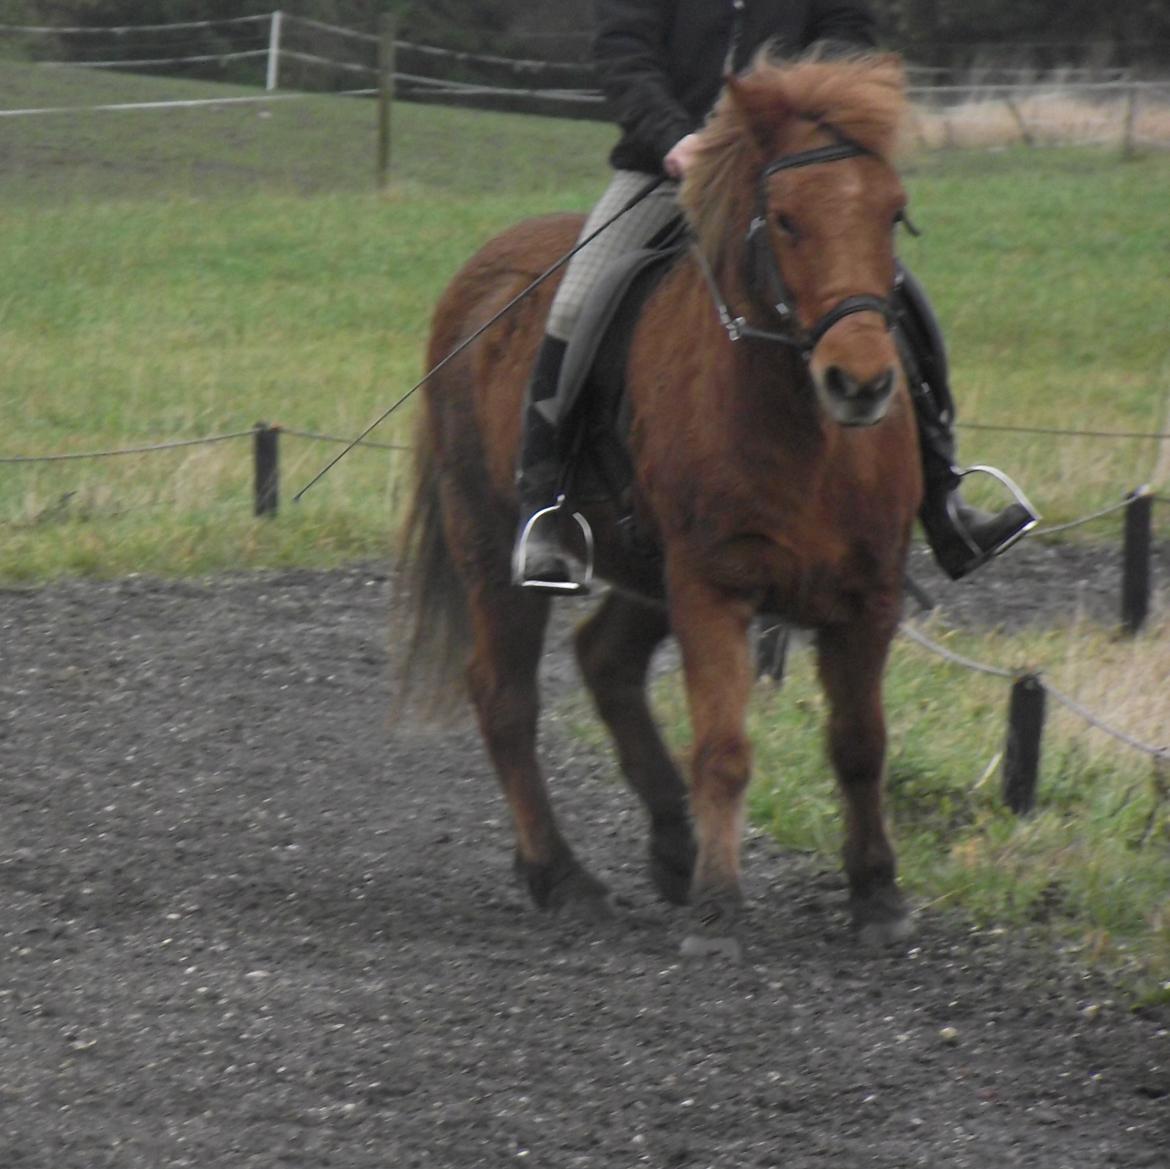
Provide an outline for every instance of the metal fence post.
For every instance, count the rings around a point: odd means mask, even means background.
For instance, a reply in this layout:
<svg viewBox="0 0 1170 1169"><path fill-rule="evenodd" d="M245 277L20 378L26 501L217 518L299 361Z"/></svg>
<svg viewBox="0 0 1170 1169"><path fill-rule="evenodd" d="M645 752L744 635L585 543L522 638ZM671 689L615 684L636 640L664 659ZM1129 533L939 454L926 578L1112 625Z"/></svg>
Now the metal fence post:
<svg viewBox="0 0 1170 1169"><path fill-rule="evenodd" d="M258 517L275 517L278 511L279 495L279 427L259 422L254 425L254 514Z"/></svg>

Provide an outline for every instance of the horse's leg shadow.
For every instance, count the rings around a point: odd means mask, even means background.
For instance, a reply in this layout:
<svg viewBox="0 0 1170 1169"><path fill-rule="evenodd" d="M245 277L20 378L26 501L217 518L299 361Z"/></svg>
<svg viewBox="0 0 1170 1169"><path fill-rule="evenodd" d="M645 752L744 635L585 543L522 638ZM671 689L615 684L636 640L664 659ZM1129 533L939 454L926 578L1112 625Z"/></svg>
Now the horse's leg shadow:
<svg viewBox="0 0 1170 1169"><path fill-rule="evenodd" d="M908 907L896 883L896 858L885 827L882 805L886 736L881 687L882 676L892 632L870 624L821 629L817 641L819 671L829 704L828 747L843 797L845 816L844 863L850 889L850 908L853 925L863 945L884 946L903 942L914 932Z"/></svg>
<svg viewBox="0 0 1170 1169"><path fill-rule="evenodd" d="M620 764L629 784L646 806L650 819L649 860L651 879L663 898L677 905L688 901L696 855L686 785L661 738L647 702L646 686L648 669L653 653L669 633L669 620L662 607L613 592L576 633L576 652L580 667L599 714L614 740Z"/></svg>
<svg viewBox="0 0 1170 1169"><path fill-rule="evenodd" d="M571 909L589 919L602 919L610 915L607 889L578 860L560 832L535 750L539 709L537 673L549 611L548 596L507 584L481 583L468 591L474 645L467 671L470 692L485 743L512 814L516 836L515 870L538 907L554 910Z"/></svg>

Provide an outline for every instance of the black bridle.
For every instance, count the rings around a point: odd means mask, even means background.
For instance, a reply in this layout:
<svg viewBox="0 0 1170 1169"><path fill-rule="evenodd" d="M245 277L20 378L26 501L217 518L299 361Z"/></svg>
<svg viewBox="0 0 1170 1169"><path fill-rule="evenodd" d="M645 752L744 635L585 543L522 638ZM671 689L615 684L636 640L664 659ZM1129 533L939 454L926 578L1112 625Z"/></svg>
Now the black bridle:
<svg viewBox="0 0 1170 1169"><path fill-rule="evenodd" d="M825 313L807 330L800 327L791 294L783 277L769 232L767 208L767 181L781 171L864 156L872 156L872 152L829 126L822 127L839 139L834 143L784 156L767 165L762 171L758 183L755 214L749 225L745 239L746 276L749 287L766 301L779 320L783 330L760 329L750 325L743 316L733 316L715 284L714 276L702 255L696 250L702 270L712 291L723 324L733 341L745 338L773 341L797 349L806 360L826 333L845 317L864 312L876 312L891 327L895 319L895 311L888 298L865 293L845 297Z"/></svg>

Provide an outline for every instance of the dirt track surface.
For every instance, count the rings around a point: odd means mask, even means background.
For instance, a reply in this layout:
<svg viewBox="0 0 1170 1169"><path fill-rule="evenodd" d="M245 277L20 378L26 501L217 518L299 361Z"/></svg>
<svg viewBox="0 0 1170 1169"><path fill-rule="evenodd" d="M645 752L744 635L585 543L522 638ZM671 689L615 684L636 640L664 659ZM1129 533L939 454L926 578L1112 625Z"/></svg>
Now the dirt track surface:
<svg viewBox="0 0 1170 1169"><path fill-rule="evenodd" d="M3 1169L326 1167L803 1167L1091 1169L1170 1165L1170 1019L1128 1011L1106 985L1062 962L1050 947L924 911L913 949L881 957L859 954L847 934L842 883L833 867L785 855L754 835L745 853L752 942L742 964L682 962L680 912L654 902L642 870L642 817L608 760L568 742L553 718L545 726L553 789L571 840L618 897L615 921L596 928L537 915L510 880L510 827L471 727L442 731L388 715L385 573L360 568L167 583L138 579L0 592L0 1160ZM1036 617L1040 599L1015 609L989 584L962 594L927 579L961 613L1014 624ZM554 629L546 688L562 695L572 683L565 650L568 611ZM1087 559L1077 596L1113 616L1113 590ZM1017 550L1016 576L1051 586L1046 549Z"/></svg>

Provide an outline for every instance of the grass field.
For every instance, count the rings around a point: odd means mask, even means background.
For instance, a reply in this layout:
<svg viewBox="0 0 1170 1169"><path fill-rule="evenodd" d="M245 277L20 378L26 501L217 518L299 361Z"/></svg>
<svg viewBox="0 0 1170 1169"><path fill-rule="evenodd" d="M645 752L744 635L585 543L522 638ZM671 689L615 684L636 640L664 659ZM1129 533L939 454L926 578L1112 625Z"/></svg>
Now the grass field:
<svg viewBox="0 0 1170 1169"><path fill-rule="evenodd" d="M417 379L430 307L452 272L490 233L527 214L588 206L604 182L607 126L400 104L394 112L394 185L386 198L372 192L374 111L367 101L320 98L274 104L161 111L84 112L0 120L0 233L8 261L0 275L0 327L4 349L5 456L74 452L240 431L261 420L333 435L353 435ZM1014 150L993 154L923 155L905 168L922 240L906 240L902 254L930 287L949 336L963 418L979 423L1153 432L1166 427L1168 374L1161 299L1168 254L1164 201L1170 158L1154 156L1124 165L1105 153ZM241 441L134 458L11 466L0 471L0 518L6 526L0 576L41 576L58 572L180 571L383 552L402 456L358 451L276 525L255 525L248 514L249 450ZM1153 441L1059 438L970 430L961 435L966 460L996 462L1017 474L1053 523L1095 510L1167 466ZM7 64L0 68L0 107L190 98L223 89L198 83L39 70ZM335 449L288 438L283 468L286 490L296 489ZM409 441L409 407L377 438Z"/></svg>
<svg viewBox="0 0 1170 1169"><path fill-rule="evenodd" d="M430 307L456 267L494 231L528 214L588 207L605 182L606 126L404 105L394 111L393 186L385 197L373 192L373 106L357 100L316 98L261 107L66 114L0 119L0 350L3 354L1 457L82 452L238 432L263 419L300 431L352 436L418 378ZM922 238L905 242L902 256L930 288L947 331L963 419L989 425L1153 432L1170 428L1170 364L1164 303L1170 260L1170 157L1153 155L1123 164L1110 152L1016 149L909 157L904 171ZM957 904L1002 921L1053 920L1091 952L1142 971L1147 989L1170 977L1170 880L1166 818L1144 758L1088 740L1075 719L1055 719L1044 758L1045 812L1021 825L997 809L990 775L1002 730L1003 685L971 680L901 644L891 673L892 787L908 877L921 897ZM252 519L248 438L160 453L52 463L0 464L0 580L40 580L59 574L187 573L296 563L320 566L387 553L407 454L359 449L276 522ZM960 434L965 460L997 463L1019 477L1052 524L1097 510L1145 480L1167 487L1170 445L1151 440L1054 437L970 429ZM1054 681L1144 739L1164 741L1170 660L1165 626L1133 644L1074 627L1025 644L987 639L961 647L981 660L1051 665ZM808 669L799 665L779 700L762 693L755 716L762 779L753 796L754 814L793 847L835 851L838 823L821 753L819 697ZM0 66L0 108L197 97L225 87ZM335 445L285 437L282 473L286 498L337 451ZM387 443L410 443L410 405L373 437ZM668 691L662 701L679 743L686 737L679 698ZM1070 535L1116 546L1115 520Z"/></svg>

